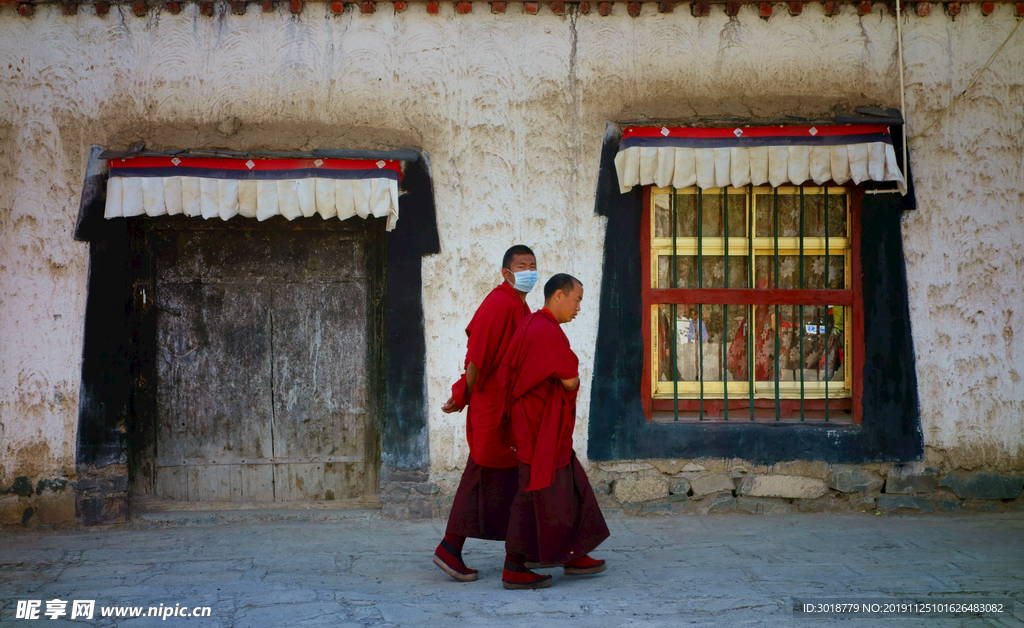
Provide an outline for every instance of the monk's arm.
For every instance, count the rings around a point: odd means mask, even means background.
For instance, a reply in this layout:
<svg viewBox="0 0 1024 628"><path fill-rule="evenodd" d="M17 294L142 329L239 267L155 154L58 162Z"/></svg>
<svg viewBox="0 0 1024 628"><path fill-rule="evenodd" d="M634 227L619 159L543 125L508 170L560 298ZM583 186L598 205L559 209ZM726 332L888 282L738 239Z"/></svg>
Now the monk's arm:
<svg viewBox="0 0 1024 628"><path fill-rule="evenodd" d="M578 376L570 379L560 379L560 381L565 390L571 391L577 388L580 382L579 378Z"/></svg>
<svg viewBox="0 0 1024 628"><path fill-rule="evenodd" d="M479 371L471 361L467 367L465 376L466 384L465 392L463 399L467 401L479 376ZM442 412L449 413L458 412L463 409L456 401L454 397L450 397L442 407Z"/></svg>

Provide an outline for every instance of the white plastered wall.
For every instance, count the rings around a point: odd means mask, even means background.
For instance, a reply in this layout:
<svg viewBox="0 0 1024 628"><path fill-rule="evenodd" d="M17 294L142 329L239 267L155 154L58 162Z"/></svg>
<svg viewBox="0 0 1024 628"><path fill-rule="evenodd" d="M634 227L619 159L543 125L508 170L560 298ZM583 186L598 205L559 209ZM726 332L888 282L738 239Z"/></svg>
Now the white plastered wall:
<svg viewBox="0 0 1024 628"><path fill-rule="evenodd" d="M0 289L0 488L17 477L73 473L82 331L88 271L88 246L72 240L88 146L94 143L120 148L142 138L153 148L217 147L289 150L334 147L349 137L356 147L387 147L366 128L431 153L442 253L423 260L432 474L449 485L465 461L464 415L443 415L439 410L463 362L464 328L477 304L498 279L499 256L512 243L527 243L538 253L542 281L558 270L575 274L587 287L582 314L566 330L581 359L584 385L576 434L577 450L585 460L590 376L597 328L604 222L592 211L606 119L815 116L859 105L899 106L894 19L880 7L862 18L851 4L829 18L820 4L806 4L802 15L760 19L751 5L731 20L718 5L707 18L693 18L685 6L665 15L648 2L637 19L616 4L612 16L525 15L519 3L497 16L478 3L470 15L456 15L450 3L433 16L418 2L399 15L383 2L374 15L360 15L353 4L337 17L324 4L308 3L299 17L282 6L267 14L251 3L246 16L234 16L221 4L210 19L188 4L178 16L154 10L141 19L119 5L102 19L84 4L75 17L63 17L59 7L40 5L28 20L0 7ZM921 209L905 217L911 307L917 351L925 442L964 466L1024 467L1024 385L1020 383L1022 329L1022 121L984 99L1020 112L1024 77L1024 33L1019 33L971 96L930 134L912 146ZM971 4L954 20L942 15L906 17L908 105L911 130L920 130L964 85L1013 26L1012 5L1000 5L986 18ZM331 138L330 128L349 129ZM528 301L539 307L539 290Z"/></svg>

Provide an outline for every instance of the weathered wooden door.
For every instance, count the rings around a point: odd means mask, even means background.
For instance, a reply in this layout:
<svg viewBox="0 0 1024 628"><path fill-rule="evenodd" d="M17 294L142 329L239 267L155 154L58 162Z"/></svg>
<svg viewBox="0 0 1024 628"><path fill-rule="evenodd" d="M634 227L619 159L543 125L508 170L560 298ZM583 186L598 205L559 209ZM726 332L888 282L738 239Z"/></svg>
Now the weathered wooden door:
<svg viewBox="0 0 1024 628"><path fill-rule="evenodd" d="M326 223L317 218L291 224L279 219L262 223L237 219L221 224L194 219L154 222L146 238L151 260L155 330L153 492L157 499L222 502L263 502L347 500L375 492L379 457L378 427L381 416L379 346L382 234L375 223Z"/></svg>

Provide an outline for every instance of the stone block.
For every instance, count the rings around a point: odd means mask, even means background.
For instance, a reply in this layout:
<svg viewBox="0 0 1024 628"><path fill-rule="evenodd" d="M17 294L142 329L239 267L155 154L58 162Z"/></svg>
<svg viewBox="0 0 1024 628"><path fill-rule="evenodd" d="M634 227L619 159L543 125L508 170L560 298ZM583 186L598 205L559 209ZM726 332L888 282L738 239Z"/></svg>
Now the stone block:
<svg viewBox="0 0 1024 628"><path fill-rule="evenodd" d="M654 466L645 462L619 462L615 463L599 464L598 468L603 471L611 473L631 473L646 470L654 470Z"/></svg>
<svg viewBox="0 0 1024 628"><path fill-rule="evenodd" d="M886 493L897 495L919 495L923 493L935 493L935 484L938 479L938 474L925 468L924 464L912 462L905 464L893 464L892 469L886 477Z"/></svg>
<svg viewBox="0 0 1024 628"><path fill-rule="evenodd" d="M684 496L688 494L691 488L690 482L685 477L680 477L672 480L669 485L669 493L673 495L682 495Z"/></svg>
<svg viewBox="0 0 1024 628"><path fill-rule="evenodd" d="M736 499L736 506L738 511L750 514L788 514L793 512L793 508L789 505L781 502L747 497L741 497Z"/></svg>
<svg viewBox="0 0 1024 628"><path fill-rule="evenodd" d="M596 495L610 495L612 491L612 481L608 479L602 479L592 484L592 487Z"/></svg>
<svg viewBox="0 0 1024 628"><path fill-rule="evenodd" d="M436 495L433 500L433 510L432 517L447 519L450 514L454 499L454 495Z"/></svg>
<svg viewBox="0 0 1024 628"><path fill-rule="evenodd" d="M885 493L890 494L900 494L911 495L933 493L936 488L937 475L929 472L911 473L899 472L895 469L887 476L885 484Z"/></svg>
<svg viewBox="0 0 1024 628"><path fill-rule="evenodd" d="M963 503L953 500L933 500L934 503L939 510L946 512L955 512L963 510Z"/></svg>
<svg viewBox="0 0 1024 628"><path fill-rule="evenodd" d="M380 502L386 504L392 504L405 503L408 498L408 492L403 490L382 490L380 494Z"/></svg>
<svg viewBox="0 0 1024 628"><path fill-rule="evenodd" d="M687 463L682 467L681 472L702 472L708 470L703 465L695 463Z"/></svg>
<svg viewBox="0 0 1024 628"><path fill-rule="evenodd" d="M428 480L428 473L426 470L412 469L408 470L398 469L391 469L381 468L381 479L385 481L394 482L424 482Z"/></svg>
<svg viewBox="0 0 1024 628"><path fill-rule="evenodd" d="M870 492L880 488L884 485L885 481L880 475L870 471L864 471L854 468L837 468L832 470L828 482L829 487L838 491L846 493L861 492L861 493Z"/></svg>
<svg viewBox="0 0 1024 628"><path fill-rule="evenodd" d="M809 460L799 460L795 461L790 461L780 462L774 465L771 469L770 475L785 475L809 477L823 480L827 480L830 470L828 463L821 461Z"/></svg>
<svg viewBox="0 0 1024 628"><path fill-rule="evenodd" d="M77 497L75 507L78 521L84 525L92 525L114 523L124 523L128 521L128 504L126 496L120 495L119 496L97 497Z"/></svg>
<svg viewBox="0 0 1024 628"><path fill-rule="evenodd" d="M874 494L869 495L865 495L852 498L850 502L851 505L859 510L871 510L875 509L876 501L878 495Z"/></svg>
<svg viewBox="0 0 1024 628"><path fill-rule="evenodd" d="M666 501L671 503L676 502L689 502L689 497L685 494L670 494L666 499Z"/></svg>
<svg viewBox="0 0 1024 628"><path fill-rule="evenodd" d="M103 490L101 485L104 481L99 478L91 477L87 477L85 478L80 478L73 483L74 489L80 493L83 493L92 491Z"/></svg>
<svg viewBox="0 0 1024 628"><path fill-rule="evenodd" d="M47 492L47 495L36 498L34 505L35 513L42 525L55 525L75 522L76 516L75 496L69 492L63 492L55 494Z"/></svg>
<svg viewBox="0 0 1024 628"><path fill-rule="evenodd" d="M680 503L662 503L646 504L642 506L639 512L639 516L656 515L666 515L679 514L687 511L689 505L685 502Z"/></svg>
<svg viewBox="0 0 1024 628"><path fill-rule="evenodd" d="M939 486L950 488L960 499L1015 499L1020 497L1024 491L1024 476L1008 476L999 474L950 472L939 482Z"/></svg>
<svg viewBox="0 0 1024 628"><path fill-rule="evenodd" d="M74 489L80 494L87 494L92 493L99 494L122 493L128 490L128 475L119 475L121 476L99 477L84 477L74 482Z"/></svg>
<svg viewBox="0 0 1024 628"><path fill-rule="evenodd" d="M682 471L685 465L684 461L678 460L652 460L651 463L657 470L666 475L674 475Z"/></svg>
<svg viewBox="0 0 1024 628"><path fill-rule="evenodd" d="M820 479L799 476L781 475L750 475L743 479L738 490L738 494L756 497L777 497L799 499L815 499L828 493L828 486Z"/></svg>
<svg viewBox="0 0 1024 628"><path fill-rule="evenodd" d="M645 477L625 476L615 481L613 488L615 498L624 503L640 503L663 499L669 494L668 485L661 477Z"/></svg>
<svg viewBox="0 0 1024 628"><path fill-rule="evenodd" d="M632 516L638 516L644 505L639 503L626 502L621 504L621 510L626 514Z"/></svg>
<svg viewBox="0 0 1024 628"><path fill-rule="evenodd" d="M409 510L404 504L383 504L381 510L381 515L384 520L405 520L409 518Z"/></svg>
<svg viewBox="0 0 1024 628"><path fill-rule="evenodd" d="M797 511L804 513L813 513L824 512L830 510L829 504L825 501L820 499L815 500L801 501L797 503Z"/></svg>
<svg viewBox="0 0 1024 628"><path fill-rule="evenodd" d="M429 482L421 482L419 483L411 483L407 485L411 491L414 491L422 495L430 495L438 493L439 489L436 484Z"/></svg>
<svg viewBox="0 0 1024 628"><path fill-rule="evenodd" d="M111 488L110 489L111 492L124 492L128 490L128 475L121 475L119 476L113 476L109 478Z"/></svg>
<svg viewBox="0 0 1024 628"><path fill-rule="evenodd" d="M716 514L734 512L737 510L736 498L731 495L731 493L721 493L710 500L710 504L708 510L708 514Z"/></svg>
<svg viewBox="0 0 1024 628"><path fill-rule="evenodd" d="M408 511L410 519L430 519L433 515L433 505L432 500L421 496L411 498L407 503Z"/></svg>
<svg viewBox="0 0 1024 628"><path fill-rule="evenodd" d="M731 491L736 488L730 473L715 473L710 474L689 475L687 478L690 482L692 491L695 496L701 496L724 491Z"/></svg>
<svg viewBox="0 0 1024 628"><path fill-rule="evenodd" d="M893 494L884 494L879 497L877 505L877 510L883 512L893 512L901 509L908 510L915 510L919 512L928 513L934 512L935 507L932 501L927 499L911 495Z"/></svg>

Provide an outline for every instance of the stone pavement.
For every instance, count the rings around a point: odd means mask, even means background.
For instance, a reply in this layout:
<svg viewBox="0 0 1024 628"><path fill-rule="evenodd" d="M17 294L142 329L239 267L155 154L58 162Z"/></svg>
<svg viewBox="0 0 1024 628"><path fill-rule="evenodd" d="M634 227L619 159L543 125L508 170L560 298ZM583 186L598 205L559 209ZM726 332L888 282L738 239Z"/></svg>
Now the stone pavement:
<svg viewBox="0 0 1024 628"><path fill-rule="evenodd" d="M612 536L594 555L609 560L609 571L596 576L569 579L554 569L554 587L538 591L505 591L499 582L503 551L500 543L468 540L464 554L469 565L480 570L479 582L456 584L429 562L444 527L444 521L410 522L382 521L377 514L357 511L341 515L308 514L292 521L245 520L219 525L199 525L203 520L185 518L172 527L150 524L70 531L0 531L0 626L175 626L244 628L270 626L388 627L589 627L766 626L1024 626L1024 515L1001 513L902 517L865 514L735 515L609 518ZM926 600L980 594L1015 598L1015 616L1002 619L809 619L792 617L793 597L886 598L909 595ZM91 621L43 618L33 621L14 619L18 599L54 600L96 599L97 617ZM211 606L210 618L99 619L98 606L157 605Z"/></svg>

